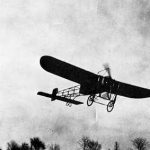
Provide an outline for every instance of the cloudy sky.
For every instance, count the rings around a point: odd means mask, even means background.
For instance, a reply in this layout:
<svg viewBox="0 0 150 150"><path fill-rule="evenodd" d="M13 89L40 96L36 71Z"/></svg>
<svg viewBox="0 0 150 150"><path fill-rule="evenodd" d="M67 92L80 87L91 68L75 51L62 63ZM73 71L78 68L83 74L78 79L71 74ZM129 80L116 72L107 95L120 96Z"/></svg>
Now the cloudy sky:
<svg viewBox="0 0 150 150"><path fill-rule="evenodd" d="M77 84L45 72L40 66L39 61L40 57L44 55L49 55L65 61L95 73L102 69L102 65L107 62L111 67L113 78L120 81L141 86L146 88L150 88L149 76L150 70L150 4L149 0L62 0L0 0L0 140L0 146L5 148L7 142L13 139L20 143L24 141L29 142L29 138L38 136L48 144L57 143L61 145L62 150L77 149L77 141L84 135L89 136L103 144L103 149L112 148L115 141L119 141L123 149L127 148L131 146L130 140L138 136L146 137L150 139L150 133L149 129L150 123L150 112L149 108L150 104L150 98L138 100L118 97L113 113L107 113L105 107L95 104L91 107L86 107L86 97L79 98L85 105L80 106L66 107L64 103L56 101L52 103L46 98L35 95L39 89L46 92L51 92L53 88L58 87L60 90Z"/></svg>

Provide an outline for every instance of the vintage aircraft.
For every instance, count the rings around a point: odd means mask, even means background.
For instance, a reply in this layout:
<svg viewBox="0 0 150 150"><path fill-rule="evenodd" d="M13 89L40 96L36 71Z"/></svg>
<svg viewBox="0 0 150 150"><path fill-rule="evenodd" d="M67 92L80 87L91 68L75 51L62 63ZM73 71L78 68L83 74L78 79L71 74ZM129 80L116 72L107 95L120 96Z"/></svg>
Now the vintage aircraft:
<svg viewBox="0 0 150 150"><path fill-rule="evenodd" d="M128 84L117 81L113 79L112 79L109 66L107 65L104 66L106 71L108 74L107 76L103 76L99 74L95 74L65 62L57 59L50 56L42 56L40 60L41 67L45 70L51 73L59 76L72 81L78 83L79 85L59 91L58 92L58 88L53 89L52 94L47 93L43 92L39 92L36 94L43 96L51 98L51 101L58 100L66 102L66 106L70 106L73 104L78 105L84 103L76 100L74 99L78 97L85 95L89 95L88 99L87 100L87 105L90 106L94 103L93 102L108 106L107 107L107 111L110 112L113 110L115 102L116 102L117 95L118 95L131 98L143 98L150 97L150 89L148 89ZM98 101L100 97L103 102Z"/></svg>

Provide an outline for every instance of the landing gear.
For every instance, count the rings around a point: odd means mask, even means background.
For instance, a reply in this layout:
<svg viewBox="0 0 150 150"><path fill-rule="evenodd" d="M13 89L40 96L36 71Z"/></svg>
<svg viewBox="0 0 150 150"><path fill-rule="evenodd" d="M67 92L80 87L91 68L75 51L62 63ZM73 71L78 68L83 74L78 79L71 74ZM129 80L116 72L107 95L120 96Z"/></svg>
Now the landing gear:
<svg viewBox="0 0 150 150"><path fill-rule="evenodd" d="M67 106L71 107L72 105L72 104L67 102L66 105Z"/></svg>
<svg viewBox="0 0 150 150"><path fill-rule="evenodd" d="M111 112L113 110L114 106L114 101L112 99L107 105L107 112Z"/></svg>
<svg viewBox="0 0 150 150"><path fill-rule="evenodd" d="M107 105L107 112L111 112L113 110L115 102L116 102L116 99L117 95L113 95L112 99L110 99L110 101Z"/></svg>
<svg viewBox="0 0 150 150"><path fill-rule="evenodd" d="M94 101L95 95L90 95L87 100L87 106L91 106L92 105Z"/></svg>

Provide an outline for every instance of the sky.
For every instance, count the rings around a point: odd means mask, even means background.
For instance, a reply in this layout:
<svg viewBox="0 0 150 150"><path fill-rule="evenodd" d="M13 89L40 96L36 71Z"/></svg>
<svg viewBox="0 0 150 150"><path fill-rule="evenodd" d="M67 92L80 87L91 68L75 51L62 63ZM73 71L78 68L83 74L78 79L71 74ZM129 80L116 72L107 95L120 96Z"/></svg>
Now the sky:
<svg viewBox="0 0 150 150"><path fill-rule="evenodd" d="M141 136L150 139L150 133L149 129L150 123L150 112L149 108L150 104L150 98L142 99L131 99L118 96L115 108L112 113L107 113L104 106L94 104L91 108L86 106L87 97L80 97L79 100L85 103L84 105L68 107L63 103L58 101L52 102L49 99L35 95L39 91L51 92L56 87L62 89L76 85L76 83L67 80L51 74L45 71L40 67L39 61L42 55L49 55L80 67L95 73L103 69L103 64L109 63L112 73L113 78L120 81L147 88L150 88L149 76L150 70L150 4L149 0L70 0L12 0L0 0L0 140L0 146L5 149L7 142L14 140L20 143L25 141L28 142L30 138L37 136L41 138L46 144L59 143L62 150L73 150L77 149L77 142L83 135L88 136L102 143L103 149L112 148L115 141L119 141L122 149L126 149L131 146L131 140L136 137Z"/></svg>

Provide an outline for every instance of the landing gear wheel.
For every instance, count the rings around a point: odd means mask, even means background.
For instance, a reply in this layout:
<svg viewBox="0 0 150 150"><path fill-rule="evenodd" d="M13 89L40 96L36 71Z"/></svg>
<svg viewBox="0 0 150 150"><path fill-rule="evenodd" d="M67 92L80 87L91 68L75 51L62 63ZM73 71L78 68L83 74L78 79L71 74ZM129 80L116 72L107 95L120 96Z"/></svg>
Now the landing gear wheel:
<svg viewBox="0 0 150 150"><path fill-rule="evenodd" d="M72 107L71 106L73 105L71 103L67 102L66 101L66 106Z"/></svg>
<svg viewBox="0 0 150 150"><path fill-rule="evenodd" d="M73 104L69 103L69 107L73 106L71 105Z"/></svg>
<svg viewBox="0 0 150 150"><path fill-rule="evenodd" d="M66 102L66 106L69 106L70 103Z"/></svg>
<svg viewBox="0 0 150 150"><path fill-rule="evenodd" d="M90 95L87 100L87 106L91 106L93 104L94 100L94 96L92 95Z"/></svg>
<svg viewBox="0 0 150 150"><path fill-rule="evenodd" d="M111 112L113 110L114 106L114 101L110 101L107 106L107 112Z"/></svg>

